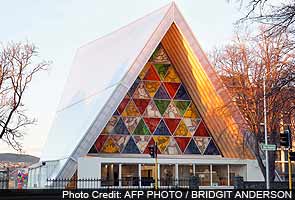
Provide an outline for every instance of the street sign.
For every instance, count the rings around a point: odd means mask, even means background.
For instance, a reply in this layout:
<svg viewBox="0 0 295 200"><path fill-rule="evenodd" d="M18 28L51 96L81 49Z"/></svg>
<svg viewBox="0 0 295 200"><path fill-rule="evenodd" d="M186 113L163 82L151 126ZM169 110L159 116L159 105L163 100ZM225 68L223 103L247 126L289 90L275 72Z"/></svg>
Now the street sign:
<svg viewBox="0 0 295 200"><path fill-rule="evenodd" d="M275 144L266 144L268 145L264 144L261 144L262 150L269 151L275 151L277 147L276 146Z"/></svg>

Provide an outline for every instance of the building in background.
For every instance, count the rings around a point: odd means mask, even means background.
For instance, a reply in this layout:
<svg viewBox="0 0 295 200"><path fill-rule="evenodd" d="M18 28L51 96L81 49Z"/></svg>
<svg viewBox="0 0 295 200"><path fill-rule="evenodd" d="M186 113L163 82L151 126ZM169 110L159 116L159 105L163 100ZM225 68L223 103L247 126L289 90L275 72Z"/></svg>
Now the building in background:
<svg viewBox="0 0 295 200"><path fill-rule="evenodd" d="M52 187L46 179L77 178L94 178L102 181L95 187L110 186L149 186L156 176L160 179L159 186L167 186L171 180L175 180L175 184L194 175L199 177L201 186L206 187L227 187L233 185L233 176L243 176L246 181L258 181L263 180L263 176L251 150L243 143L243 129L238 125L243 123L243 117L233 111L239 108L224 108L230 97L226 89L223 85L175 4L172 3L147 15L142 18L107 35L85 45L78 49L65 87L64 92L43 152L40 163L31 166L29 173L29 187L34 188ZM157 143L158 148L158 172L154 166L154 159L150 158L148 147Z"/></svg>

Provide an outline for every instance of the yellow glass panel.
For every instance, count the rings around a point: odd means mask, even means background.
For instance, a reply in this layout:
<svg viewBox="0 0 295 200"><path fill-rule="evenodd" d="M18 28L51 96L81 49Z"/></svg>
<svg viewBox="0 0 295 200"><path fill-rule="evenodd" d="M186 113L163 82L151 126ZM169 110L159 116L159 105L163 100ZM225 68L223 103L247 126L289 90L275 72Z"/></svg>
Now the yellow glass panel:
<svg viewBox="0 0 295 200"><path fill-rule="evenodd" d="M113 140L112 138L108 138L103 147L101 151L103 153L119 153L120 151L120 149Z"/></svg>
<svg viewBox="0 0 295 200"><path fill-rule="evenodd" d="M192 102L185 113L183 117L188 118L200 118L200 116L194 104L192 103L194 102Z"/></svg>
<svg viewBox="0 0 295 200"><path fill-rule="evenodd" d="M180 83L181 81L178 75L177 74L177 73L174 68L175 67L170 66L164 79L164 81L169 82L175 82Z"/></svg>
<svg viewBox="0 0 295 200"><path fill-rule="evenodd" d="M133 100L130 100L129 104L128 104L122 114L123 117L125 117L134 116L132 117L140 116L140 114L136 107L135 102L134 104Z"/></svg>
<svg viewBox="0 0 295 200"><path fill-rule="evenodd" d="M144 78L146 73L152 65L149 61L144 67L140 73L139 76L141 80Z"/></svg>
<svg viewBox="0 0 295 200"><path fill-rule="evenodd" d="M184 122L183 121L182 119L178 126L174 134L176 136L191 136L191 135L186 126Z"/></svg>
<svg viewBox="0 0 295 200"><path fill-rule="evenodd" d="M154 136L153 138L154 140L157 144L157 146L161 153L165 153L164 152L166 148L169 143L170 139L170 137L166 136Z"/></svg>
<svg viewBox="0 0 295 200"><path fill-rule="evenodd" d="M157 91L160 86L161 83L156 81L145 81L144 86L145 84L145 87L148 92L150 96L150 97L154 97L154 95L155 95Z"/></svg>

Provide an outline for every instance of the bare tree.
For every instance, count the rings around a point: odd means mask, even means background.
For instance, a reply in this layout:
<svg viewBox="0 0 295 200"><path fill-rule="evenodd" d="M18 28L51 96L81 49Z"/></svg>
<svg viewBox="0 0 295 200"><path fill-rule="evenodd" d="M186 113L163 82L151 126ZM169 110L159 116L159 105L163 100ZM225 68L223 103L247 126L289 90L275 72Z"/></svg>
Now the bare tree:
<svg viewBox="0 0 295 200"><path fill-rule="evenodd" d="M23 102L23 97L34 76L35 76L41 71L47 69L50 63L46 61L42 61L38 63L34 63L34 57L38 56L37 48L33 44L25 43L10 43L5 46L3 44L0 51L0 125L1 129L0 134L0 138L16 150L21 150L22 146L20 142L25 133L25 128L29 125L34 124L36 120L27 116Z"/></svg>
<svg viewBox="0 0 295 200"><path fill-rule="evenodd" d="M263 78L265 74L266 76L267 122L268 120L267 128L270 142L275 144L278 140L278 134L280 130L280 121L287 117L290 121L292 115L294 119L295 99L295 54L288 34L283 33L279 35L271 36L265 34L265 29L261 29L259 37L248 34L244 34L238 33L233 41L228 45L222 48L215 50L212 57L213 62L220 76L229 90L233 97L231 104L237 105L247 123L249 132L255 137L255 143L253 150L263 173L265 176L265 168L263 164L263 159L259 147L259 143L264 142L264 135L262 126L264 122L263 105ZM270 155L271 164L270 162L271 180L275 178L274 169L275 155L273 151Z"/></svg>
<svg viewBox="0 0 295 200"><path fill-rule="evenodd" d="M248 21L261 23L269 26L267 30L266 29L267 34L272 35L278 35L287 32L292 33L294 38L295 30L295 1L293 0L240 0L242 4L244 4L247 10L247 14L239 21L242 22Z"/></svg>

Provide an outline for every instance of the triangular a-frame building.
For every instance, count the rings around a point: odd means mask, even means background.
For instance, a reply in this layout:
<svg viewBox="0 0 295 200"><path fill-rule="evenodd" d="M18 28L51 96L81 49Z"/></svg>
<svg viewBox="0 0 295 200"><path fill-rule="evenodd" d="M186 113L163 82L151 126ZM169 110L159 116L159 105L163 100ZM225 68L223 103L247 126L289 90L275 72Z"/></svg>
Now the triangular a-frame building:
<svg viewBox="0 0 295 200"><path fill-rule="evenodd" d="M229 164L241 160L244 165L247 159L255 164L254 157L250 150L243 144L243 130L239 125L245 122L236 107L225 108L231 97L214 70L186 22L175 4L171 3L103 37L89 43L79 48L74 59L73 65L64 89L63 95L40 161L50 166L47 178L71 178L77 170L79 158L87 156L91 158L97 156L117 158L132 156L149 159L147 147L157 141L158 147L159 159L183 158L195 160L208 158L208 164L216 159Z"/></svg>

